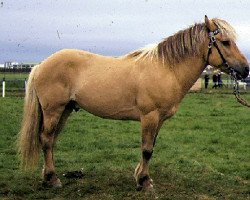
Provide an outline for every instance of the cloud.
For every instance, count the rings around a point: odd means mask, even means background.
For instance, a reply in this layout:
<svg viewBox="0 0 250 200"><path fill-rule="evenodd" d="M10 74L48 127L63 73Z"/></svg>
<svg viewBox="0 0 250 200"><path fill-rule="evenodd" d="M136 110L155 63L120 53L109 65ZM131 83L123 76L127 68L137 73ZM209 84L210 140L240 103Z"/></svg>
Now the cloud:
<svg viewBox="0 0 250 200"><path fill-rule="evenodd" d="M240 38L238 39L243 41L244 39L244 42L250 42L250 24L238 24L240 25L235 25L234 27L236 30L239 37Z"/></svg>
<svg viewBox="0 0 250 200"><path fill-rule="evenodd" d="M239 46L242 46L246 51L250 46L249 28L250 20L250 4L244 1L208 0L203 1L191 0L171 0L167 1L163 0L140 0L136 1L132 0L87 0L83 1L77 0L74 1L66 0L55 1L49 0L25 1L17 0L7 0L0 9L0 13L1 21L0 25L1 35L0 39L1 49L4 54L0 56L0 63L10 56L16 58L32 60L34 57L43 59L45 55L49 56L54 50L58 50L62 48L77 48L89 50L107 55L119 55L148 44L161 41L164 38L175 33L179 30L186 28L196 22L200 22L204 20L204 15L207 14L210 18L217 17L225 19L234 25L239 35ZM34 56L37 52L38 56Z"/></svg>

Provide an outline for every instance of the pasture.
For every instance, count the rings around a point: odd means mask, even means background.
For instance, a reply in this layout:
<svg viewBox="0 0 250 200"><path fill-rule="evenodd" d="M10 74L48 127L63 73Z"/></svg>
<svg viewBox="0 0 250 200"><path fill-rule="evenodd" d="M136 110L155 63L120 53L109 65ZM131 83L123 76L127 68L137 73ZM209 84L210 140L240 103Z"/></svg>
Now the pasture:
<svg viewBox="0 0 250 200"><path fill-rule="evenodd" d="M153 156L150 164L151 174L155 184L155 193L137 192L133 176L134 170L140 158L140 124L136 122L105 120L89 114L82 110L72 113L65 128L59 137L55 150L55 156L57 172L63 184L63 188L59 189L44 188L41 181L42 155L39 168L34 172L23 172L18 169L19 163L16 155L15 142L20 126L23 102L23 98L0 98L0 118L1 122L0 129L0 199L152 199L156 196L160 199L198 199L202 200L225 199L250 199L250 144L250 133L249 109L236 102L233 95L216 93L217 94L190 93L185 97L176 115L164 124L159 134ZM63 176L65 172L82 170L84 175L82 179L71 179ZM250 99L250 94L244 94L245 99Z"/></svg>

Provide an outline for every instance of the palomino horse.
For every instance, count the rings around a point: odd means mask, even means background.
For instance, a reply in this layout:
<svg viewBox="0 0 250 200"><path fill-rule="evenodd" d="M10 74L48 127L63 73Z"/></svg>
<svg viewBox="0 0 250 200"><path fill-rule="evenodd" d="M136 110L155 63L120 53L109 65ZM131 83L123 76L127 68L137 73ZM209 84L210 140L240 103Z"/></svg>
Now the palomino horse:
<svg viewBox="0 0 250 200"><path fill-rule="evenodd" d="M63 50L54 54L33 69L30 75L25 100L23 122L19 140L19 151L23 167L28 168L35 167L38 161L39 153L42 148L44 155L44 165L43 174L44 182L50 186L61 187L61 183L55 172L53 156L53 147L57 137L71 112L75 109L81 108L99 117L120 120L135 120L141 122L142 142L141 147L142 155L141 160L135 170L134 175L138 188L147 190L153 187L149 172L149 162L152 155L157 135L164 121L174 115L181 101L208 64L218 68L227 73L233 70L237 73L238 77L245 78L249 72L248 62L236 46L235 42L236 38L234 29L224 20L216 19L209 20L205 15L205 23L198 23L167 38L158 44L138 50L121 57L107 57L80 50Z"/></svg>

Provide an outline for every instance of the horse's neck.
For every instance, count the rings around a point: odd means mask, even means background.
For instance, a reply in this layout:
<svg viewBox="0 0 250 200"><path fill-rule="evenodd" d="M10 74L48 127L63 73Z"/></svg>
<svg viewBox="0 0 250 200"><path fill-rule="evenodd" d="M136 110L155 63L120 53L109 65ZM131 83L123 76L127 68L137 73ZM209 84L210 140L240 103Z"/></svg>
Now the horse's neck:
<svg viewBox="0 0 250 200"><path fill-rule="evenodd" d="M183 93L185 93L189 91L190 89L200 76L202 72L205 68L205 62L203 58L193 57L192 58L188 58L184 61L178 64L174 67L174 71L179 84L183 91Z"/></svg>

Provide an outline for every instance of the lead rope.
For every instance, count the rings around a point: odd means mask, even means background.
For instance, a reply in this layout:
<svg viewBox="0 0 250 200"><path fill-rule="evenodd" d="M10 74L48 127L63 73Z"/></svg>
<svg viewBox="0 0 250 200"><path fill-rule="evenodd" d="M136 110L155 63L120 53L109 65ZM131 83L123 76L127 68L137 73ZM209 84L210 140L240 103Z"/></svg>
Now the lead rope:
<svg viewBox="0 0 250 200"><path fill-rule="evenodd" d="M233 94L234 94L238 102L243 105L247 107L250 107L250 104L244 99L240 96L239 85L238 81L237 80L236 72L235 72L232 68L230 73L232 80L233 78L234 84L233 88L234 88Z"/></svg>

